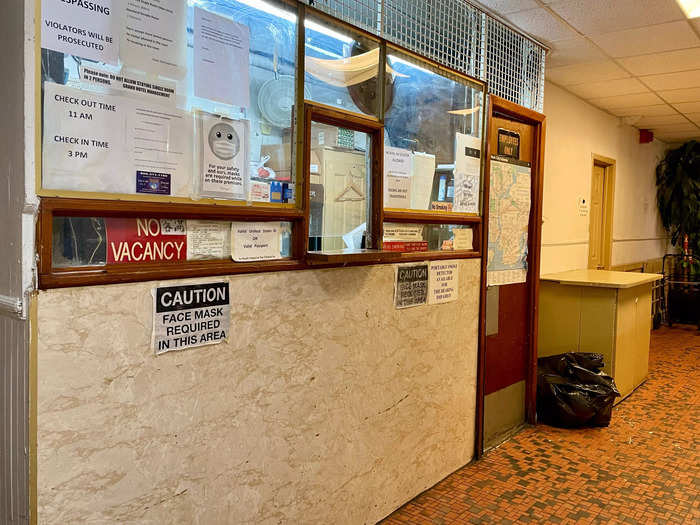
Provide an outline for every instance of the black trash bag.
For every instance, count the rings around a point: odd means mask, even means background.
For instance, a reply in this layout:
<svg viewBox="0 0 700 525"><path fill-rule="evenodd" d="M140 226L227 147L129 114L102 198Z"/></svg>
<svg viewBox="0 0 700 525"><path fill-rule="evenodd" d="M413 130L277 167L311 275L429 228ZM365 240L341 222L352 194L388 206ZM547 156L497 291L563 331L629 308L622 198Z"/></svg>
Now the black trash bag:
<svg viewBox="0 0 700 525"><path fill-rule="evenodd" d="M540 422L555 426L568 428L588 426L596 427L609 425L611 417L614 399L620 396L613 379L601 371L604 365L603 355L595 353L567 353L538 359L537 415Z"/></svg>

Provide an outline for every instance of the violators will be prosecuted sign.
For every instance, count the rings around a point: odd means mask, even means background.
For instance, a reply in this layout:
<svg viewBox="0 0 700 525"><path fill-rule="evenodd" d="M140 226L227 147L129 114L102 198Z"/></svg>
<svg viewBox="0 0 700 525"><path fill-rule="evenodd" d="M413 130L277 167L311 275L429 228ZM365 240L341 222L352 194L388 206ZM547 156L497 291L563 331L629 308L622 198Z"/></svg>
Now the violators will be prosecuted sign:
<svg viewBox="0 0 700 525"><path fill-rule="evenodd" d="M217 344L228 340L230 329L230 306L229 283L224 282L153 288L154 306L154 317L152 339L152 347L157 355L171 351L206 345Z"/></svg>

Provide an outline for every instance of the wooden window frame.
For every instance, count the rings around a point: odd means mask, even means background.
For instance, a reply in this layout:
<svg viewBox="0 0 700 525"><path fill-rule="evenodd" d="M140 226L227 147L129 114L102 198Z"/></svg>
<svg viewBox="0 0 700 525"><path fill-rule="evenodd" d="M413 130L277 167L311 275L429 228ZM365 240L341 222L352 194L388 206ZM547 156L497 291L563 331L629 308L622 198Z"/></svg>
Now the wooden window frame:
<svg viewBox="0 0 700 525"><path fill-rule="evenodd" d="M118 195L110 196L88 192L43 190L41 186L41 167L42 155L41 126L37 126L37 185L40 202L37 226L38 284L40 289L267 272L272 271L300 270L386 263L396 263L435 260L481 258L483 250L484 156L481 163L481 215L439 211L383 209L383 181L384 92L380 91L378 117L355 113L303 99L305 48L304 22L308 10L316 18L365 36L378 42L380 47L379 85L383 86L387 50L409 55L426 64L481 88L485 101L488 89L484 82L437 63L319 11L299 3L297 7L297 42L296 107L304 110L297 112L292 162L295 167L296 204L274 204L208 200L198 202L185 199L142 199L133 195ZM292 223L291 257L277 260L241 263L230 260L210 260L136 263L60 268L52 267L53 217L108 217L197 219L229 221L276 221ZM372 137L371 200L369 250L332 255L308 252L310 161L310 124L312 120L368 133ZM469 226L473 232L473 250L431 251L406 253L382 250L382 235L384 222L432 225L449 224ZM485 103L482 112L482 154L486 151L487 123ZM36 97L37 115L41 115L41 87ZM41 52L40 37L37 37L37 55ZM37 78L41 86L41 71L37 69Z"/></svg>

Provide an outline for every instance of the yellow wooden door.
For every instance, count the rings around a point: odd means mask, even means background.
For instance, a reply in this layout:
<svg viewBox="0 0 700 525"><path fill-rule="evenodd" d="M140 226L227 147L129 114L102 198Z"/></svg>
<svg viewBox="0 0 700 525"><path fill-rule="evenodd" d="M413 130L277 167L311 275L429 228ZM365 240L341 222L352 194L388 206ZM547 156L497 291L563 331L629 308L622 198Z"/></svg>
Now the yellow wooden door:
<svg viewBox="0 0 700 525"><path fill-rule="evenodd" d="M588 267L591 269L604 269L604 256L603 252L604 242L605 192L605 167L596 164L593 168L590 203L589 251Z"/></svg>

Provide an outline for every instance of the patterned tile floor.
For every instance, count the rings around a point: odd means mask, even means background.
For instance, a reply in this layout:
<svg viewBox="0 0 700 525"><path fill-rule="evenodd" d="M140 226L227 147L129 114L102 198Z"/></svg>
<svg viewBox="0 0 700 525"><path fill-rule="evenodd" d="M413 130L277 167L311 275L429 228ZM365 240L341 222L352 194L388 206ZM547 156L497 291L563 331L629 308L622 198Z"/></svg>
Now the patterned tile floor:
<svg viewBox="0 0 700 525"><path fill-rule="evenodd" d="M565 430L541 425L525 429L510 440L486 454L482 460L464 467L405 505L384 520L382 524L558 523L562 524L671 523L700 524L700 404L700 331L688 327L661 328L652 333L649 379L614 409L610 427L597 429Z"/></svg>

